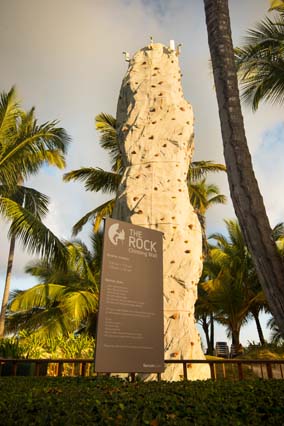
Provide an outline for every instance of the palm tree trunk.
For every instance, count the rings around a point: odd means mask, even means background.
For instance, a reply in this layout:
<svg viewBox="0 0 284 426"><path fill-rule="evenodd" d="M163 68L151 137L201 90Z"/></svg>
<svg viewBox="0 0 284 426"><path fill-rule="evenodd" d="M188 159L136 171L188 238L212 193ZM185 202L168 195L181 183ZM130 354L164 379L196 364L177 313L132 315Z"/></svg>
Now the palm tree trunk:
<svg viewBox="0 0 284 426"><path fill-rule="evenodd" d="M253 170L250 153L247 144L240 103L237 78L231 34L228 0L204 0L209 45L211 56L220 117L225 158L232 201L247 245L252 255L259 279L276 322L280 330L284 333L284 266L271 236L271 230L263 202Z"/></svg>
<svg viewBox="0 0 284 426"><path fill-rule="evenodd" d="M237 349L239 348L240 342L239 338L240 334L240 329L235 329L233 330L233 329L231 330L232 334L232 343L235 347Z"/></svg>
<svg viewBox="0 0 284 426"><path fill-rule="evenodd" d="M206 316L205 315L202 319L202 328L204 332L206 340L207 348L207 352L209 355L210 349L210 343L209 330L209 326L206 320Z"/></svg>
<svg viewBox="0 0 284 426"><path fill-rule="evenodd" d="M14 236L11 237L10 246L7 268L5 284L3 297L1 310L0 317L0 338L3 338L5 333L5 318L10 289L11 277L13 262L14 258L15 244L15 240L16 240Z"/></svg>
<svg viewBox="0 0 284 426"><path fill-rule="evenodd" d="M208 354L213 355L215 341L214 343L214 317L212 313L210 315L210 345L211 353Z"/></svg>
<svg viewBox="0 0 284 426"><path fill-rule="evenodd" d="M261 325L259 319L259 314L255 312L253 312L253 316L256 324L257 330L261 345L265 345L266 342L265 341Z"/></svg>

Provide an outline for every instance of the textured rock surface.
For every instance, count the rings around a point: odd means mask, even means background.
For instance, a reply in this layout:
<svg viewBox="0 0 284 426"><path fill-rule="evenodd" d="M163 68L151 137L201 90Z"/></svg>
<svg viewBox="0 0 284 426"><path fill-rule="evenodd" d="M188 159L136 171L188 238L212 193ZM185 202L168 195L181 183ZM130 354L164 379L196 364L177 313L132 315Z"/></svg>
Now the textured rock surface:
<svg viewBox="0 0 284 426"><path fill-rule="evenodd" d="M189 200L186 180L188 168L193 153L193 115L191 106L184 98L181 83L181 75L176 52L161 44L154 44L138 51L130 61L128 71L123 81L118 103L117 118L120 147L122 152L125 170L112 217L142 226L160 230L164 233L164 316L165 338L165 359L204 359L194 320L194 305L197 295L197 284L202 270L202 246L200 225ZM188 367L188 377L192 379L204 379L209 377L209 369L207 365L197 365L193 364ZM167 380L180 380L183 374L182 365L169 365L162 377Z"/></svg>

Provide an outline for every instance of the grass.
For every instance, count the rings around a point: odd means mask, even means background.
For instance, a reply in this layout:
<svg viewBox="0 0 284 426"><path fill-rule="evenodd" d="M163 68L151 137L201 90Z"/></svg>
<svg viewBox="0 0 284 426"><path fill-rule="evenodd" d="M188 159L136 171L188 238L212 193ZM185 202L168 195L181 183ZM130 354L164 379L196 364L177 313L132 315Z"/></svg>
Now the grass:
<svg viewBox="0 0 284 426"><path fill-rule="evenodd" d="M1 425L5 426L14 425L71 425L122 425L133 426L148 425L152 426L167 425L185 426L190 425L201 426L226 425L259 425L263 423L267 425L283 425L284 411L284 381L280 380L265 381L261 380L237 382L223 381L198 381L194 382L184 381L171 383L167 382L129 383L115 378L68 378L0 377L0 387L1 397L0 401Z"/></svg>

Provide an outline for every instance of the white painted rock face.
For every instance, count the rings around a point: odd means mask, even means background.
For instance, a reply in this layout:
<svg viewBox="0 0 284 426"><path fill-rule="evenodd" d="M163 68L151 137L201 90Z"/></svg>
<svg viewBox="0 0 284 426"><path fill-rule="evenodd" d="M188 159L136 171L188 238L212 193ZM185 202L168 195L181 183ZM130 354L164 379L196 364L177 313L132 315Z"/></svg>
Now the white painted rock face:
<svg viewBox="0 0 284 426"><path fill-rule="evenodd" d="M186 177L193 150L193 115L191 106L184 98L181 83L181 75L176 52L161 44L154 44L138 51L130 61L128 70L122 84L117 111L117 124L119 141L125 168L113 215L114 218L142 226L162 231L164 235L164 299L165 359L204 359L194 319L194 306L197 296L197 285L202 269L202 239L200 226L197 216L194 212L189 200ZM188 366L188 378L193 379L206 379L210 377L208 365L192 364ZM162 377L166 380L180 380L183 376L182 365L169 365Z"/></svg>

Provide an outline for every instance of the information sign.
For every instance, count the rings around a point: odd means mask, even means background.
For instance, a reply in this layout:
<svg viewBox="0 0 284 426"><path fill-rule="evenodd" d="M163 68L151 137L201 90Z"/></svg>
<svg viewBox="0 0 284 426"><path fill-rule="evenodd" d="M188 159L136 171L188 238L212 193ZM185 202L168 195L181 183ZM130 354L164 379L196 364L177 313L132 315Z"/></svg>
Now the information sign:
<svg viewBox="0 0 284 426"><path fill-rule="evenodd" d="M164 370L163 306L163 252L162 248L163 234L157 231L109 218L105 222L102 269L97 333L95 363L95 371L100 372L111 372L122 373L139 372L143 373L160 372Z"/></svg>

